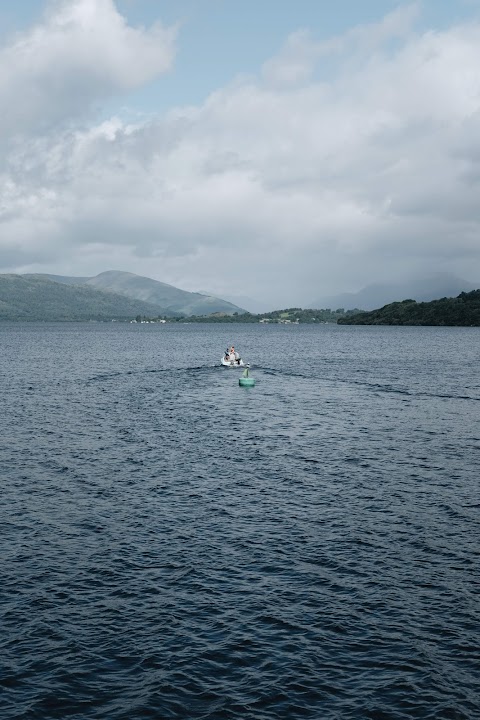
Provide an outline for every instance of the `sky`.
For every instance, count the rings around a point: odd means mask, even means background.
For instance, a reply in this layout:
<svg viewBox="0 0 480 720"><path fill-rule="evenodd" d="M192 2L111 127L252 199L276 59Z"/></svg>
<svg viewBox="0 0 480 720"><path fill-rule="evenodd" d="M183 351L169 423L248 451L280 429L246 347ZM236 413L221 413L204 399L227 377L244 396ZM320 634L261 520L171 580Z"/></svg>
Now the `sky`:
<svg viewBox="0 0 480 720"><path fill-rule="evenodd" d="M113 269L137 273L192 291L208 291L221 297L249 296L274 307L307 306L317 297L360 289L372 283L400 282L448 271L480 286L480 0L429 0L405 2L386 0L294 0L116 0L20 0L0 6L0 273L40 272L86 276Z"/></svg>

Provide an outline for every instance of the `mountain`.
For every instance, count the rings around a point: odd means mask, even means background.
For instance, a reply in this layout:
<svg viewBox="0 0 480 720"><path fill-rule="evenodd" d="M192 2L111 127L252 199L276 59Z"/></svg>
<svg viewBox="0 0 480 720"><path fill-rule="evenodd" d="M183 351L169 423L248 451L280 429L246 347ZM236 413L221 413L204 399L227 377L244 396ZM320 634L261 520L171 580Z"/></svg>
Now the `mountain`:
<svg viewBox="0 0 480 720"><path fill-rule="evenodd" d="M54 321L131 319L139 315L155 317L163 313L160 308L150 303L126 297L124 295L100 291L86 285L78 285L55 282L47 277L9 274L2 274L0 278L0 320Z"/></svg>
<svg viewBox="0 0 480 720"><path fill-rule="evenodd" d="M364 288L356 293L345 293L333 296L327 296L316 300L310 307L338 309L336 308L372 310L405 298L410 298L420 302L430 301L442 297L454 297L463 291L470 291L475 289L476 285L448 273L440 273L422 279L401 284L373 284Z"/></svg>
<svg viewBox="0 0 480 720"><path fill-rule="evenodd" d="M417 302L411 299L392 303L373 311L345 316L337 320L338 324L368 325L406 325L439 326L480 326L480 289L468 293L462 292L458 297L452 298L445 297L441 299L428 302Z"/></svg>
<svg viewBox="0 0 480 720"><path fill-rule="evenodd" d="M216 312L231 314L235 312L243 312L243 308L229 302L207 295L181 290L173 286L153 279L122 271L105 271L94 277L89 278L48 275L42 276L59 283L74 285L86 285L98 290L112 292L135 299L150 303L161 309L161 314L206 315ZM41 277L39 274L33 277Z"/></svg>
<svg viewBox="0 0 480 720"><path fill-rule="evenodd" d="M249 296L228 294L223 296L223 300L224 300L242 308L247 312L257 314L271 311L271 308L267 304ZM205 290L198 290L200 294L212 297L217 297L215 294Z"/></svg>
<svg viewBox="0 0 480 720"><path fill-rule="evenodd" d="M65 276L50 274L39 273L37 274L25 274L24 277L41 278L46 278L54 281L58 283L72 285L79 285L87 283L91 278L89 277L75 277Z"/></svg>

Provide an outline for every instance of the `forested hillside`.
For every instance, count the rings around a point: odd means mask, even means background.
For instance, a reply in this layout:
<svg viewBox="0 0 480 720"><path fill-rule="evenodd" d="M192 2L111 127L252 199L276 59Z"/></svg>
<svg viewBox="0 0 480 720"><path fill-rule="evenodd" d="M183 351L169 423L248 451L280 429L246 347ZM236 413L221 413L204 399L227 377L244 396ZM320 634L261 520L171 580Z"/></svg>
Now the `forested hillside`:
<svg viewBox="0 0 480 720"><path fill-rule="evenodd" d="M84 285L69 285L55 282L44 277L3 274L0 278L0 320L55 321L131 319L138 315L159 315L163 309L150 303L132 299L122 295L100 291Z"/></svg>
<svg viewBox="0 0 480 720"><path fill-rule="evenodd" d="M395 302L387 305L377 310L350 315L338 319L338 324L375 325L407 325L440 326L480 326L480 289L466 293L462 292L455 298L444 298L427 302L418 303L414 300L408 299L401 302Z"/></svg>

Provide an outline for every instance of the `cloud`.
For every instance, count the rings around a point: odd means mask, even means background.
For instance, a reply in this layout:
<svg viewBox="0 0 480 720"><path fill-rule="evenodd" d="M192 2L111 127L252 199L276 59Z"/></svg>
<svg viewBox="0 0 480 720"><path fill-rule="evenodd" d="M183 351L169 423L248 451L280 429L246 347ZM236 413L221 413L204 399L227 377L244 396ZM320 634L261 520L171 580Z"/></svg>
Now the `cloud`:
<svg viewBox="0 0 480 720"><path fill-rule="evenodd" d="M34 133L45 131L66 120L77 120L91 110L92 105L109 97L140 86L169 69L173 60L175 31L157 24L147 30L130 27L118 12L112 0L72 0L53 3L43 23L16 37L0 51L0 130L2 135L21 132Z"/></svg>
<svg viewBox="0 0 480 720"><path fill-rule="evenodd" d="M416 32L414 24L416 5L385 17L379 24L356 28L328 43L316 44L308 32L295 32L277 56L260 68L258 78L241 78L211 94L201 106L172 109L167 115L131 124L116 118L88 127L76 122L73 101L62 101L62 118L69 117L70 124L50 133L42 117L35 127L32 111L25 114L30 138L11 141L0 177L0 230L6 252L3 269L88 274L114 267L141 273L190 289L209 288L219 294L249 294L271 300L273 305L301 304L316 295L356 289L370 282L406 279L413 273L450 269L480 282L478 189L480 168L480 25L473 22L438 32ZM104 64L84 61L85 27L92 27L92 2L83 1L60 6L42 27L25 37L33 47L46 47L48 33L71 32L74 37L62 77L73 77L87 88L90 104L100 97L106 83L110 93L143 82L167 67L171 57L171 36L164 30L138 31L128 27L110 2L103 2L100 26L109 33L106 50L94 44L94 56L105 58ZM41 90L52 87L48 68L54 68L50 49L40 52ZM134 37L140 68L127 72L132 44L126 50L124 37ZM163 39L158 57L153 47L157 31ZM32 38L38 33L43 40L39 46ZM46 108L44 117L55 120Z"/></svg>
<svg viewBox="0 0 480 720"><path fill-rule="evenodd" d="M261 69L265 83L277 88L297 86L311 80L318 65L318 61L342 55L348 54L349 64L384 47L387 43L404 38L411 32L420 11L418 3L412 3L398 8L384 17L380 22L357 26L342 34L320 43L315 41L310 31L305 29L294 32L290 35L281 51L275 57L268 60ZM332 64L328 69L332 71Z"/></svg>

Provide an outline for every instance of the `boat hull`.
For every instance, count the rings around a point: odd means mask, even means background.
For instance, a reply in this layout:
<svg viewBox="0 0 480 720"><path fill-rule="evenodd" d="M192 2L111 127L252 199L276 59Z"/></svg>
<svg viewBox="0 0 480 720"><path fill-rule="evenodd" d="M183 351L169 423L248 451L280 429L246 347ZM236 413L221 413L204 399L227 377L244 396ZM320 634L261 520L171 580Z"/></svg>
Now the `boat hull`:
<svg viewBox="0 0 480 720"><path fill-rule="evenodd" d="M244 367L244 363L241 359L237 362L238 361L228 361L224 358L221 359L221 364L226 367L233 367L237 368L240 367Z"/></svg>

